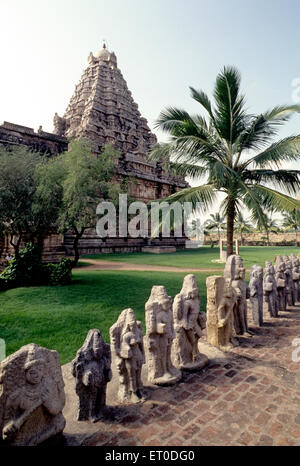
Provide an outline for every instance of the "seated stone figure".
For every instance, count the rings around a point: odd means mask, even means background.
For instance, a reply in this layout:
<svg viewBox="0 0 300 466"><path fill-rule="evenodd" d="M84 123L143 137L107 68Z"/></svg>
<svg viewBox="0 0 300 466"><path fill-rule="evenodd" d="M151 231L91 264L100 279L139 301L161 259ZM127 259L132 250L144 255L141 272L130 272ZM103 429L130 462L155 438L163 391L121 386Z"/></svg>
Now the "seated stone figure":
<svg viewBox="0 0 300 466"><path fill-rule="evenodd" d="M253 321L255 325L259 326L263 326L263 268L256 264L251 267L249 287L250 301L251 308Z"/></svg>
<svg viewBox="0 0 300 466"><path fill-rule="evenodd" d="M292 264L292 277L294 284L295 298L295 302L300 302L300 263L299 259L295 254L291 254L290 256L290 260Z"/></svg>
<svg viewBox="0 0 300 466"><path fill-rule="evenodd" d="M65 419L61 413L65 403L64 385L58 353L39 346L35 344L28 344L1 362L0 375L0 432L5 443L15 446L33 446L41 443L53 436L62 432L65 426Z"/></svg>
<svg viewBox="0 0 300 466"><path fill-rule="evenodd" d="M141 322L137 321L133 309L124 309L120 315L116 323L110 328L110 341L119 375L119 384L118 397L121 402L140 402L143 398L143 386L141 378L142 367L145 362L145 358L143 342L143 334Z"/></svg>
<svg viewBox="0 0 300 466"><path fill-rule="evenodd" d="M268 311L271 317L278 317L279 307L279 303L278 298L276 281L275 276L275 269L270 261L265 261L265 272L263 280L263 291L266 302L268 306Z"/></svg>
<svg viewBox="0 0 300 466"><path fill-rule="evenodd" d="M96 329L92 329L88 333L83 345L77 352L76 357L72 362L72 374L76 380L76 392L79 398L78 403L77 421L91 420L94 422L98 421L105 413L106 409L106 390L107 384L111 379L112 374L110 369L111 361L110 346L105 343L101 335L100 331Z"/></svg>
<svg viewBox="0 0 300 466"><path fill-rule="evenodd" d="M206 324L206 318L205 314L200 312L200 298L195 276L189 273L184 279L182 288L180 293L175 296L173 306L173 313L175 336L172 348L172 360L174 365L180 369L191 370L199 369L205 366L208 362L208 358L204 355L199 353L198 346L198 341L202 334L202 329L204 329Z"/></svg>
<svg viewBox="0 0 300 466"><path fill-rule="evenodd" d="M279 307L279 311L284 312L286 311L287 302L286 283L286 278L285 271L286 267L285 264L280 256L276 256L275 267L275 277L277 289Z"/></svg>
<svg viewBox="0 0 300 466"><path fill-rule="evenodd" d="M234 309L234 326L236 334L239 335L252 336L252 332L250 332L248 328L247 309L247 299L249 296L249 289L247 286L245 279L245 270L241 256L237 255L232 255L227 258L224 273L225 280L229 279L231 284L237 297L237 303Z"/></svg>
<svg viewBox="0 0 300 466"><path fill-rule="evenodd" d="M294 306L295 304L296 299L295 292L295 287L293 279L292 263L289 257L289 256L286 255L282 257L285 264L285 273L284 271L286 278L286 288L287 302L289 306Z"/></svg>
<svg viewBox="0 0 300 466"><path fill-rule="evenodd" d="M207 296L207 320L206 325L207 341L211 344L225 350L237 345L238 343L234 337L233 318L234 320L234 309L237 304L237 297L230 283L230 279L225 279L221 276L211 276L206 278Z"/></svg>
<svg viewBox="0 0 300 466"><path fill-rule="evenodd" d="M168 385L176 383L181 377L181 371L174 367L171 361L171 349L173 340L175 336L173 326L172 303L172 299L167 295L165 287L161 286L153 286L150 297L145 306L146 316L146 336L145 341L146 357L148 373L148 378L151 383L159 385Z"/></svg>

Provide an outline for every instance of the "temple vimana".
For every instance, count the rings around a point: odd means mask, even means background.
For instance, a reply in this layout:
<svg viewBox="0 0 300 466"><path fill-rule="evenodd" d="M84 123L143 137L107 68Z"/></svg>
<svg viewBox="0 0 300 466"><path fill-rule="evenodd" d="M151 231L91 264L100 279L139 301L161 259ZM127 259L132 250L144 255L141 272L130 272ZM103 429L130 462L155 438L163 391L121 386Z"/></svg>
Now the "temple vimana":
<svg viewBox="0 0 300 466"><path fill-rule="evenodd" d="M134 179L136 183L130 183L130 190L129 194L132 198L146 202L167 196L188 185L184 180L166 173L159 162L150 161L147 154L157 141L156 136L151 132L146 119L142 117L123 76L117 65L117 59L114 52L109 52L105 44L95 55L91 52L88 58L88 66L84 71L63 117L56 113L54 117L54 133L44 132L41 126L36 133L32 128L6 122L0 125L0 144L7 146L24 145L47 156L55 156L68 150L68 141L72 138L84 138L90 141L96 154L100 154L101 148L109 142L119 151L120 155L115 174L115 178L118 182L122 177ZM80 241L81 253L117 252L122 251L139 251L144 247L171 247L184 248L185 238L156 238L152 240L141 238L99 238L95 231L89 231ZM65 253L72 254L72 231L64 236L58 235L55 229L45 238L43 256L45 260L56 260ZM6 238L1 238L0 245L2 256L7 254L10 248Z"/></svg>

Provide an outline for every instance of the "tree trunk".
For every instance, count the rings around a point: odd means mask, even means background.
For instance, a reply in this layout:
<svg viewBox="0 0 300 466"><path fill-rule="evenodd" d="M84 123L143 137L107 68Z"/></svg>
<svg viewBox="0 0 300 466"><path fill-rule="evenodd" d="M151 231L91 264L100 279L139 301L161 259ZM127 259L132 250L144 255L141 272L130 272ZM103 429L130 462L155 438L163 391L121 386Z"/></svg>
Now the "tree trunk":
<svg viewBox="0 0 300 466"><path fill-rule="evenodd" d="M75 231L75 237L73 245L74 253L73 267L75 267L78 263L80 257L78 245L79 244L79 240L82 236L84 232L85 229L83 227L80 231L80 233L76 228Z"/></svg>
<svg viewBox="0 0 300 466"><path fill-rule="evenodd" d="M19 257L19 250L22 238L22 233L20 233L18 237L17 244L13 243L13 233L11 236L10 243L13 247L15 252L15 258L18 259Z"/></svg>
<svg viewBox="0 0 300 466"><path fill-rule="evenodd" d="M234 254L233 247L234 225L235 211L235 200L233 199L229 199L228 201L227 216L227 257Z"/></svg>
<svg viewBox="0 0 300 466"><path fill-rule="evenodd" d="M295 229L295 234L296 244L296 248L298 246L298 242L297 233L297 229Z"/></svg>
<svg viewBox="0 0 300 466"><path fill-rule="evenodd" d="M270 246L269 237L269 231L268 230L266 231L267 237L267 246Z"/></svg>

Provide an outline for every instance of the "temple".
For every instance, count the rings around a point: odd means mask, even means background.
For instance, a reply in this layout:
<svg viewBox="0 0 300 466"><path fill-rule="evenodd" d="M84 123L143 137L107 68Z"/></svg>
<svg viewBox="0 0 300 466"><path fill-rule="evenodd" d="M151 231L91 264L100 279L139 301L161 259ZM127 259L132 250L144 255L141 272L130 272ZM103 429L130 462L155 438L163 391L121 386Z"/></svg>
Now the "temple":
<svg viewBox="0 0 300 466"><path fill-rule="evenodd" d="M5 122L0 128L0 144L9 145L22 144L49 156L54 156L67 150L68 142L71 138L84 138L91 142L95 153L99 154L105 144L110 143L121 153L116 169L116 181L123 177L135 178L135 183L131 183L129 195L134 198L145 202L166 197L189 185L184 180L166 173L160 163L149 160L148 153L157 141L156 136L151 132L146 119L142 117L123 76L117 65L116 55L108 50L105 44L95 55L91 52L88 58L88 66L84 71L63 117L56 113L54 117L54 133L45 133L40 126L36 134L33 129ZM155 238L151 241L146 238L112 238L102 239L98 237L95 230L88 232L80 241L79 247L82 254L91 254L104 252L139 251L144 247L169 247L184 248L186 238ZM65 253L72 255L72 231L63 237L52 232L51 237L46 239L47 246L45 249L47 260L56 260L58 255ZM2 255L8 252L9 246L5 238L2 242Z"/></svg>

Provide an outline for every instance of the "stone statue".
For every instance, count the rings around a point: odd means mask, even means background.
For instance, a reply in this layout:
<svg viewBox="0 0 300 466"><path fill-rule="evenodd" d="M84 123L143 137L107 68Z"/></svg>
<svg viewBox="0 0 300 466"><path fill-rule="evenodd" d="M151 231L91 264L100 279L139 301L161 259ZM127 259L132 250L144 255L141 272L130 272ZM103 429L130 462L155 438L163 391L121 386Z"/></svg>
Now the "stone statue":
<svg viewBox="0 0 300 466"><path fill-rule="evenodd" d="M263 326L263 268L256 264L251 267L250 276L249 288L250 292L250 302L252 314L253 321L255 325L259 326Z"/></svg>
<svg viewBox="0 0 300 466"><path fill-rule="evenodd" d="M232 255L227 258L225 267L224 274L225 279L229 279L230 283L234 290L236 294L237 298L237 304L234 308L234 325L235 331L237 335L243 335L250 336L253 334L248 330L247 313L247 299L249 296L249 290L246 283L245 278L245 270L241 256L237 255Z"/></svg>
<svg viewBox="0 0 300 466"><path fill-rule="evenodd" d="M300 263L299 259L295 254L291 254L290 258L292 265L292 276L294 283L295 296L295 300L296 302L300 302Z"/></svg>
<svg viewBox="0 0 300 466"><path fill-rule="evenodd" d="M175 336L172 348L172 357L173 363L178 369L195 370L204 367L208 362L208 358L204 355L199 353L198 346L198 341L202 334L202 330L206 325L206 315L200 311L200 297L195 277L192 273L184 277L182 289L180 293L175 296L173 306L173 313Z"/></svg>
<svg viewBox="0 0 300 466"><path fill-rule="evenodd" d="M221 276L211 276L206 278L207 296L207 320L206 325L207 341L211 344L226 350L227 349L237 345L237 341L233 337L234 328L233 330L234 309L237 304L237 296L230 283L230 279L226 279Z"/></svg>
<svg viewBox="0 0 300 466"><path fill-rule="evenodd" d="M295 305L295 288L293 278L292 263L289 257L290 256L284 255L283 260L285 264L285 273L284 271L286 278L286 287L287 303L290 307Z"/></svg>
<svg viewBox="0 0 300 466"><path fill-rule="evenodd" d="M66 122L65 118L61 117L60 117L56 112L53 120L54 128L54 134L56 134L59 136L64 136L64 135L66 128Z"/></svg>
<svg viewBox="0 0 300 466"><path fill-rule="evenodd" d="M141 322L137 321L133 309L124 309L120 315L116 323L110 328L110 337L111 345L115 359L119 375L119 386L118 397L121 402L140 402L143 398L143 386L141 378L142 367L145 362L145 358L143 342L143 334Z"/></svg>
<svg viewBox="0 0 300 466"><path fill-rule="evenodd" d="M88 333L82 347L77 352L76 357L72 362L72 374L76 379L76 392L79 398L78 403L78 408L77 421L91 420L96 423L105 413L106 407L106 390L107 384L111 379L112 374L110 369L111 361L110 346L105 343L101 335L100 331L96 329L92 329Z"/></svg>
<svg viewBox="0 0 300 466"><path fill-rule="evenodd" d="M64 385L58 353L39 346L35 344L27 344L1 362L0 369L0 432L5 443L14 446L32 446L37 445L57 434L62 433L65 426L65 419L62 413L65 401Z"/></svg>
<svg viewBox="0 0 300 466"><path fill-rule="evenodd" d="M275 269L270 261L266 261L265 264L265 270L264 268L265 274L263 280L263 291L266 302L268 306L268 311L271 317L278 317L279 307L279 302L278 298L276 281L275 276Z"/></svg>
<svg viewBox="0 0 300 466"><path fill-rule="evenodd" d="M275 277L277 289L278 298L279 306L279 311L284 312L286 311L287 302L286 285L285 264L280 256L276 256L275 267Z"/></svg>
<svg viewBox="0 0 300 466"><path fill-rule="evenodd" d="M171 360L171 349L173 340L175 336L173 326L172 303L171 297L167 295L166 290L164 286L152 286L151 294L145 306L146 316L146 356L148 372L148 378L151 383L159 385L166 385L173 384L181 379L181 371L173 366Z"/></svg>

